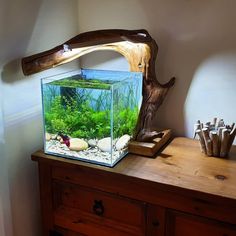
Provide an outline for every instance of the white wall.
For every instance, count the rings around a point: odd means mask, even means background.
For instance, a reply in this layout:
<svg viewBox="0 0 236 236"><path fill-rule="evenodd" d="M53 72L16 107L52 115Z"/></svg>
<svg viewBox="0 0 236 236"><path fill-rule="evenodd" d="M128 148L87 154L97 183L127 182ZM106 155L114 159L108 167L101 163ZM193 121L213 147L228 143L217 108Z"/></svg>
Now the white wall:
<svg viewBox="0 0 236 236"><path fill-rule="evenodd" d="M174 75L177 79L175 86L169 93L165 101L159 111L156 122L157 126L171 128L174 130L176 135L181 135L192 137L193 124L199 119L205 122L216 116L225 119L226 123L230 123L236 120L236 112L235 108L236 100L236 29L233 24L236 20L235 8L236 10L236 1L232 0L223 1L221 0L207 0L203 1L189 0L150 0L146 1L140 0L121 0L117 1L101 0L97 1L91 0L78 0L78 18L79 28L81 32L90 30L112 28L135 29L146 28L159 45L159 52L156 65L158 80L163 83L166 82ZM91 54L83 58L82 67L110 68L113 69L127 68L127 64L123 58L118 58L113 54L107 54L104 56L100 53L94 56ZM112 59L110 66L106 60Z"/></svg>
<svg viewBox="0 0 236 236"><path fill-rule="evenodd" d="M25 56L34 54L49 49L62 43L77 34L77 0L63 1L65 0L2 0L0 3L0 43L1 47L0 60L0 160L0 236L41 236L40 229L39 197L37 164L31 161L30 154L43 146L41 103L40 78L50 74L54 74L77 67L76 63L39 73L33 76L23 76L20 64L20 59Z"/></svg>
<svg viewBox="0 0 236 236"><path fill-rule="evenodd" d="M5 151L4 144L5 144L4 135L3 115L2 110L2 103L3 99L1 81L0 82L0 235L12 235L11 228L11 216L9 198L9 192L8 179L6 167Z"/></svg>

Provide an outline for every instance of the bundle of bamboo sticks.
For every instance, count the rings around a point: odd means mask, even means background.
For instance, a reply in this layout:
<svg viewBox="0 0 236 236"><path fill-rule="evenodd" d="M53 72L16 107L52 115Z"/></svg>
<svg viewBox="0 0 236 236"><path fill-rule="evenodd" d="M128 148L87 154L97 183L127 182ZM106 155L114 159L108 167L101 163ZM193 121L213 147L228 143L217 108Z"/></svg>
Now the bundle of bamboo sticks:
<svg viewBox="0 0 236 236"><path fill-rule="evenodd" d="M208 122L204 124L199 120L197 122L194 126L194 139L197 135L200 142L200 147L202 152L206 154L208 156L213 156L226 157L228 154L233 143L236 134L236 130L235 123L230 124L232 125L227 125L225 124L223 119L220 119L214 118L212 122Z"/></svg>

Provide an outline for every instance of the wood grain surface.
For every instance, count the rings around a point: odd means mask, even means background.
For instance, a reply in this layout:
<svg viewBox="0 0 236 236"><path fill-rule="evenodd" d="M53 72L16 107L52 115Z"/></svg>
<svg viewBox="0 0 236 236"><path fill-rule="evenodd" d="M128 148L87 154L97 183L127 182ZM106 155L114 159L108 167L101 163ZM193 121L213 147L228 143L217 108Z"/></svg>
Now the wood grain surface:
<svg viewBox="0 0 236 236"><path fill-rule="evenodd" d="M66 163L70 166L82 166L114 173L120 174L169 186L194 190L202 192L236 199L236 148L234 145L228 158L208 157L201 153L198 141L186 138L179 137L174 139L164 150L153 159L148 159L141 156L129 154L113 168L105 167L84 162L72 160L44 154L43 151L38 151L32 155L32 159L38 161L57 161L59 165Z"/></svg>

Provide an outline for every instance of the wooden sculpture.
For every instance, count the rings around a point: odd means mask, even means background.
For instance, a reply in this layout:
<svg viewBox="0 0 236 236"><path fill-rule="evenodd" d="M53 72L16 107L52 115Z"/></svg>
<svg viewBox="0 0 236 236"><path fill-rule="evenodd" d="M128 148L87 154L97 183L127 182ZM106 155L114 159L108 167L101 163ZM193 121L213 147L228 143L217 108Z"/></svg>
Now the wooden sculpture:
<svg viewBox="0 0 236 236"><path fill-rule="evenodd" d="M161 105L168 91L174 84L176 78L173 78L167 83L163 85L157 81L155 71L155 63L158 47L155 41L146 30L122 30L115 29L111 30L101 30L82 33L62 44L50 50L24 58L22 60L22 67L24 75L30 75L71 61L89 53L100 50L113 50L123 55L127 60L130 67L130 71L143 73L143 99L134 137L134 140L141 142L151 142L161 133L151 129L151 124L159 106Z"/></svg>
<svg viewBox="0 0 236 236"><path fill-rule="evenodd" d="M214 118L212 122L209 121L204 124L199 120L197 122L194 126L194 139L197 134L198 136L201 150L204 154L208 156L223 157L227 157L231 148L236 135L236 130L235 123L230 124L232 125L227 125L225 124L223 119L220 119Z"/></svg>

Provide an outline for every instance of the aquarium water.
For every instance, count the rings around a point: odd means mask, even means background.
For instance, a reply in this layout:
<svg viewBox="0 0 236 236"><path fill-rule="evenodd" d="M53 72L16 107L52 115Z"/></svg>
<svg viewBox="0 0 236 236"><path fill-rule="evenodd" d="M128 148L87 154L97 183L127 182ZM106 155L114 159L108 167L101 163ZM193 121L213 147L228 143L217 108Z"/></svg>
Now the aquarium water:
<svg viewBox="0 0 236 236"><path fill-rule="evenodd" d="M128 153L128 143L132 138L138 117L142 99L142 73L117 71L82 69L83 70L70 72L42 79L42 94L43 108L44 130L44 147L45 153L67 158L86 161L107 166L113 166L123 157Z"/></svg>

